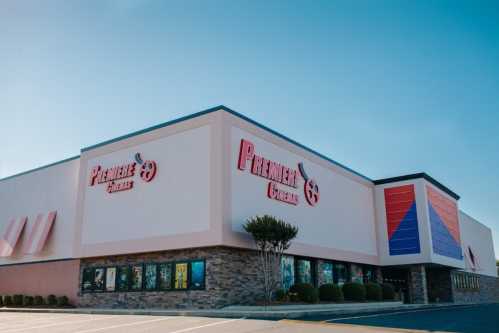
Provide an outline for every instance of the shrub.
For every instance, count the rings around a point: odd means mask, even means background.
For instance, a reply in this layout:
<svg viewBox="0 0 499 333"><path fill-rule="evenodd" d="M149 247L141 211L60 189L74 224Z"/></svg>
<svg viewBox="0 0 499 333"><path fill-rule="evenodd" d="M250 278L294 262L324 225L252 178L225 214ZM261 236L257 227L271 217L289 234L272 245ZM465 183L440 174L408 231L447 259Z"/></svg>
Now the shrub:
<svg viewBox="0 0 499 333"><path fill-rule="evenodd" d="M314 303L318 302L319 298L319 294L318 289L313 287L311 284L305 283L299 283L294 285L290 288L290 292L293 293L297 294L298 301L299 300L308 303Z"/></svg>
<svg viewBox="0 0 499 333"><path fill-rule="evenodd" d="M62 307L69 305L69 301L67 297L65 296L59 296L61 297L57 297L57 306Z"/></svg>
<svg viewBox="0 0 499 333"><path fill-rule="evenodd" d="M24 296L21 294L15 294L17 295L13 295L13 305L18 306L22 306L23 304L23 300Z"/></svg>
<svg viewBox="0 0 499 333"><path fill-rule="evenodd" d="M277 301L281 302L286 300L287 296L286 290L280 289L275 292L275 297L276 301Z"/></svg>
<svg viewBox="0 0 499 333"><path fill-rule="evenodd" d="M10 296L4 296L3 300L3 304L6 306L11 306L13 304L12 297Z"/></svg>
<svg viewBox="0 0 499 333"><path fill-rule="evenodd" d="M351 282L347 283L345 283L342 288L344 297L346 300L355 301L365 301L366 297L366 290L364 285L359 283Z"/></svg>
<svg viewBox="0 0 499 333"><path fill-rule="evenodd" d="M388 283L384 283L381 287L382 287L382 296L384 300L394 300L395 298L395 291L393 285Z"/></svg>
<svg viewBox="0 0 499 333"><path fill-rule="evenodd" d="M47 304L53 306L57 304L57 300L55 295L51 294L52 295L48 295L47 300Z"/></svg>
<svg viewBox="0 0 499 333"><path fill-rule="evenodd" d="M381 301L383 297L382 293L382 289L380 285L377 283L370 282L365 285L366 292L366 296L367 300L377 301Z"/></svg>
<svg viewBox="0 0 499 333"><path fill-rule="evenodd" d="M343 295L342 291L340 287L334 284L325 284L319 287L319 297L321 301L328 301L339 302L343 301Z"/></svg>
<svg viewBox="0 0 499 333"><path fill-rule="evenodd" d="M33 304L34 298L31 296L24 296L23 299L23 306L32 306Z"/></svg>
<svg viewBox="0 0 499 333"><path fill-rule="evenodd" d="M34 299L33 304L37 306L43 305L44 304L44 300L42 296L37 295L37 296L34 297Z"/></svg>
<svg viewBox="0 0 499 333"><path fill-rule="evenodd" d="M4 297L0 296L0 307L4 306L3 305L3 298Z"/></svg>

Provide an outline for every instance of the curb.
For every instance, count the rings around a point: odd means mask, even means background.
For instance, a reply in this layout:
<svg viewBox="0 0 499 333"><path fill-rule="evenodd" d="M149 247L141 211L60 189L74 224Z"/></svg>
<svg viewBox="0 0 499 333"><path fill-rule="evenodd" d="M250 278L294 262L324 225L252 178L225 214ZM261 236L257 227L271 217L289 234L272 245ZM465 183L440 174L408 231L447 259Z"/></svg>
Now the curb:
<svg viewBox="0 0 499 333"><path fill-rule="evenodd" d="M271 320L292 319L313 316L327 316L359 314L374 313L379 313L393 311L439 308L447 307L449 308L456 307L480 305L488 303L462 303L454 304L415 304L392 307L380 308L336 309L294 310L282 311L246 311L202 310L156 310L100 309L81 308L71 309L48 309L26 308L0 308L0 312L23 313L42 313L75 314L123 315L167 316L192 316L199 317L232 318L265 319Z"/></svg>

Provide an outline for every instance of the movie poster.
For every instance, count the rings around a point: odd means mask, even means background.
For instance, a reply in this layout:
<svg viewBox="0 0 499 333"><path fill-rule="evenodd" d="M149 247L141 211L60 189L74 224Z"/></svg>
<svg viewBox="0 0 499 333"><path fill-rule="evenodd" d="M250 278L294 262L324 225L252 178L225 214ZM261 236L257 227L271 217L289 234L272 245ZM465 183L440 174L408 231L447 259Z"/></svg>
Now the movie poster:
<svg viewBox="0 0 499 333"><path fill-rule="evenodd" d="M332 284L333 282L333 265L332 263L324 262L322 264L322 270L323 280L324 284Z"/></svg>
<svg viewBox="0 0 499 333"><path fill-rule="evenodd" d="M117 284L117 289L120 291L124 291L128 290L130 271L130 270L128 266L121 266L123 267L119 267L118 271Z"/></svg>
<svg viewBox="0 0 499 333"><path fill-rule="evenodd" d="M152 290L156 289L157 283L157 268L156 264L146 264L145 269L145 288L148 290Z"/></svg>
<svg viewBox="0 0 499 333"><path fill-rule="evenodd" d="M204 288L205 270L205 265L204 261L194 261L192 262L191 263L191 275L190 284L191 288L196 289L200 289Z"/></svg>
<svg viewBox="0 0 499 333"><path fill-rule="evenodd" d="M116 272L116 267L108 267L106 270L106 291L113 291L115 290Z"/></svg>
<svg viewBox="0 0 499 333"><path fill-rule="evenodd" d="M131 279L131 289L134 290L141 290L142 288L143 271L143 267L140 265L136 265L138 266L132 266Z"/></svg>
<svg viewBox="0 0 499 333"><path fill-rule="evenodd" d="M172 264L170 263L166 263L164 264L160 264L159 267L159 289L164 290L168 290L172 289Z"/></svg>
<svg viewBox="0 0 499 333"><path fill-rule="evenodd" d="M94 272L92 268L85 268L83 272L82 281L82 287L83 291L92 291L93 289Z"/></svg>
<svg viewBox="0 0 499 333"><path fill-rule="evenodd" d="M304 283L313 284L312 278L311 263L309 260L305 260L299 259L297 261L297 282L300 283Z"/></svg>
<svg viewBox="0 0 499 333"><path fill-rule="evenodd" d="M283 290L289 290L289 289L294 283L294 257L290 256L282 256L281 261L282 286Z"/></svg>
<svg viewBox="0 0 499 333"><path fill-rule="evenodd" d="M352 282L361 283L363 283L363 271L361 266L360 265L352 264L351 267L351 272L352 276L351 278Z"/></svg>
<svg viewBox="0 0 499 333"><path fill-rule="evenodd" d="M347 267L345 264L339 263L335 263L334 272L333 278L334 277L336 276L337 281L336 283L340 286L341 286L345 283L348 282L348 276L349 276L348 272Z"/></svg>
<svg viewBox="0 0 499 333"><path fill-rule="evenodd" d="M104 286L105 280L104 281L105 275L105 269L103 268L97 268L95 269L94 282L94 290L97 291L102 291L104 290Z"/></svg>
<svg viewBox="0 0 499 333"><path fill-rule="evenodd" d="M188 264L186 263L176 263L175 266L175 289L187 289L187 284Z"/></svg>

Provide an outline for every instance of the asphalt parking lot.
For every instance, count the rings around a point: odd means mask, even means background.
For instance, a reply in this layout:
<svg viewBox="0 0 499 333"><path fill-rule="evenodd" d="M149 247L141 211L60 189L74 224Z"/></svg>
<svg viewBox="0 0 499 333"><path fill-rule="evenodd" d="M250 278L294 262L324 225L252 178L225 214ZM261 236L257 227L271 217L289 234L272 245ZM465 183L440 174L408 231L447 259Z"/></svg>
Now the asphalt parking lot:
<svg viewBox="0 0 499 333"><path fill-rule="evenodd" d="M390 331L397 330L402 330L430 332L448 332L471 333L499 333L499 304L486 304L482 305L469 305L440 308L434 308L417 310L395 311L375 314L371 314L347 316L321 316L302 318L310 321L335 324L358 325L367 327L386 328Z"/></svg>
<svg viewBox="0 0 499 333"><path fill-rule="evenodd" d="M142 332L181 333L185 332L204 333L254 332L263 333L296 333L301 332L364 333L399 332L448 332L471 333L499 333L499 304L482 305L386 312L382 313L351 316L320 316L303 318L299 320L283 320L279 321L261 320L253 320L241 318L232 319L197 317L161 316L72 314L37 313L26 313L0 312L0 332L4 333L25 332L69 332L76 333L109 332L131 333Z"/></svg>

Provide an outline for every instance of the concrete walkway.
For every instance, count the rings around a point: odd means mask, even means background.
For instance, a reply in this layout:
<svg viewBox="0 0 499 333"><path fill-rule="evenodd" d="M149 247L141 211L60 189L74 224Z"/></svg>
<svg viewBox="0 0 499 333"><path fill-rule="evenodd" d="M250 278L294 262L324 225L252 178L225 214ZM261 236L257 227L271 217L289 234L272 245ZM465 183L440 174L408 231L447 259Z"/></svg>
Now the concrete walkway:
<svg viewBox="0 0 499 333"><path fill-rule="evenodd" d="M403 304L400 302L372 302L367 303L318 304L290 305L282 305L265 307L261 306L230 306L222 309L204 310L188 309L184 310L168 309L110 309L88 308L61 309L51 308L0 308L0 312L52 313L89 314L128 315L174 316L187 316L204 317L227 318L247 318L270 319L276 320L281 319L303 318L308 316L329 315L333 316L338 315L381 312L387 311L417 309L439 307L445 307L461 305L456 303L426 304Z"/></svg>

